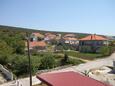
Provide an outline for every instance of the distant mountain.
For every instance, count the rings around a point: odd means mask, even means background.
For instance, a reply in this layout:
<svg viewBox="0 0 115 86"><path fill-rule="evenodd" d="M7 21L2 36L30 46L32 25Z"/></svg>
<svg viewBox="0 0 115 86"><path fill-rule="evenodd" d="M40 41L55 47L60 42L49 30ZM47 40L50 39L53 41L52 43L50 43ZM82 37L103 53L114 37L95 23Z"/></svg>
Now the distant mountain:
<svg viewBox="0 0 115 86"><path fill-rule="evenodd" d="M89 35L88 33L80 33L68 32L64 32L50 31L38 30L27 28L18 27L8 26L0 25L0 30L11 30L16 31L29 32L29 33L34 32L39 32L43 34L48 33L48 32L56 34L60 34L64 35L69 33L72 34L70 33L75 34L77 34L75 35L79 38Z"/></svg>

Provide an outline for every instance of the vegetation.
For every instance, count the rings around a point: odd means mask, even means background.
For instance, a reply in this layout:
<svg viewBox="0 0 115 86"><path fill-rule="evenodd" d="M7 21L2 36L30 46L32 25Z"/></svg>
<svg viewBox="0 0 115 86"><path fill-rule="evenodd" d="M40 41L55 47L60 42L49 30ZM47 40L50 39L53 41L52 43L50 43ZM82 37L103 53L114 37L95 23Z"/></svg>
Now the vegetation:
<svg viewBox="0 0 115 86"><path fill-rule="evenodd" d="M69 58L67 54L65 54L63 59L61 61L61 65L65 65L69 63Z"/></svg>
<svg viewBox="0 0 115 86"><path fill-rule="evenodd" d="M102 46L104 47L101 47L99 52L104 56L106 56L110 55L110 47L106 46Z"/></svg>
<svg viewBox="0 0 115 86"><path fill-rule="evenodd" d="M48 56L43 57L41 60L39 68L42 69L50 69L55 67L56 63L55 58L52 56L50 55L46 55Z"/></svg>
<svg viewBox="0 0 115 86"><path fill-rule="evenodd" d="M49 33L50 32L56 34L62 34L62 36L68 33L70 34L71 33L76 34L77 37L81 38L86 36L90 34L84 33L80 33L66 32L59 32L49 31L35 30L36 29L32 30L34 29L24 28L16 27L8 26L0 25L0 30L6 32L8 31L8 33L10 29L11 33L13 31L20 33L22 33L29 32L27 33L36 32L40 32L42 34Z"/></svg>
<svg viewBox="0 0 115 86"><path fill-rule="evenodd" d="M0 26L0 64L1 64L6 68L13 72L13 74L17 76L18 77L28 75L29 71L28 69L29 65L28 64L28 60L27 53L25 51L25 36L27 31L29 33L34 32L38 32L38 31L39 30L34 30L21 28L11 27L4 26ZM102 48L100 51L102 52L98 54L92 53L82 53L75 51L64 51L67 50L75 50L74 46L70 46L65 44L59 44L57 40L53 40L53 41L49 46L52 50L52 45L54 46L56 43L59 50L63 50L59 53L51 53L51 52L49 49L48 52L37 52L35 51L31 53L31 62L32 70L31 70L34 75L38 70L38 69L40 70L53 68L59 66L73 64L71 65L76 65L82 63L83 63L83 61L79 59L79 60L75 58L77 58L79 58L93 60L93 59L101 57L102 55L106 55L109 54L104 52L109 52L108 48ZM115 49L113 46L114 43L111 43L110 48L110 52L113 52ZM88 35L86 34L76 33L78 34L75 34L79 36L79 38ZM49 31L39 31L40 33L44 34L45 33ZM63 32L60 34L64 35L65 33ZM60 33L58 32L53 32L56 33ZM73 57L75 57L74 58L70 58ZM38 39L41 40L43 39Z"/></svg>
<svg viewBox="0 0 115 86"><path fill-rule="evenodd" d="M83 59L89 60L93 60L102 56L101 54L91 53L81 53L77 51L63 51L69 55L67 56L70 56Z"/></svg>

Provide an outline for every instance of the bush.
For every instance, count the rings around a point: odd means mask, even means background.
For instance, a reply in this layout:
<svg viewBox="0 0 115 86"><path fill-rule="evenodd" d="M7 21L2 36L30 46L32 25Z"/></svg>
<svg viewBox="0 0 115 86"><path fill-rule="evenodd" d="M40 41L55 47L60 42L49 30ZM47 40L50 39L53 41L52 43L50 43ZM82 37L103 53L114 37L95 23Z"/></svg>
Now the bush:
<svg viewBox="0 0 115 86"><path fill-rule="evenodd" d="M68 64L69 60L69 58L67 54L65 54L63 59L61 59L61 65L65 65Z"/></svg>
<svg viewBox="0 0 115 86"><path fill-rule="evenodd" d="M68 64L77 65L81 63L85 63L83 61L75 59L69 59Z"/></svg>
<svg viewBox="0 0 115 86"><path fill-rule="evenodd" d="M7 57L8 59L8 56L12 54L13 53L13 49L4 41L1 41L0 39L0 64L5 65L6 65L8 61Z"/></svg>
<svg viewBox="0 0 115 86"><path fill-rule="evenodd" d="M115 46L110 46L110 53L114 53L115 51Z"/></svg>
<svg viewBox="0 0 115 86"><path fill-rule="evenodd" d="M47 55L45 56L41 59L39 69L50 69L55 67L56 63L55 58L51 55Z"/></svg>
<svg viewBox="0 0 115 86"><path fill-rule="evenodd" d="M61 65L69 65L67 64L76 65L84 62L82 61L77 59L69 58L67 54L65 54L63 60L62 58L60 62L62 63L59 65L63 66Z"/></svg>
<svg viewBox="0 0 115 86"><path fill-rule="evenodd" d="M25 75L23 74L28 74L29 73L29 69L28 71L29 67L28 58L24 56L20 55L18 55L14 56L11 60L11 68L13 72L16 76Z"/></svg>
<svg viewBox="0 0 115 86"><path fill-rule="evenodd" d="M80 52L86 52L84 53L91 52L92 52L91 47L92 46L81 46L80 48Z"/></svg>
<svg viewBox="0 0 115 86"><path fill-rule="evenodd" d="M111 47L106 46L102 46L104 47L101 47L99 51L101 55L102 54L103 56L107 56L110 55L110 51L111 53L110 48Z"/></svg>

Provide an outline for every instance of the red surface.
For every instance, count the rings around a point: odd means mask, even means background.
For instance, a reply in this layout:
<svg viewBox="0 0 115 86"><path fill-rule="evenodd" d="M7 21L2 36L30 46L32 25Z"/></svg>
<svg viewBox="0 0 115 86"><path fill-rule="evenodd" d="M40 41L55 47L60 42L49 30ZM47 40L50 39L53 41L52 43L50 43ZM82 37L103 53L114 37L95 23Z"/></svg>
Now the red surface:
<svg viewBox="0 0 115 86"><path fill-rule="evenodd" d="M87 77L75 72L62 72L60 73L51 73L45 74L37 75L37 78L41 80L41 81L45 83L49 86L110 86L108 85L107 85L98 81L95 80L91 78Z"/></svg>
<svg viewBox="0 0 115 86"><path fill-rule="evenodd" d="M30 48L38 46L43 47L45 47L47 44L43 41L37 41L39 42L34 41L33 42L29 42L30 46ZM25 42L26 47L27 46L27 42Z"/></svg>
<svg viewBox="0 0 115 86"><path fill-rule="evenodd" d="M108 39L101 36L99 36L95 34L94 35L90 35L80 39L81 40L106 40Z"/></svg>
<svg viewBox="0 0 115 86"><path fill-rule="evenodd" d="M37 32L36 32L32 33L32 34L38 37L41 37L45 36Z"/></svg>

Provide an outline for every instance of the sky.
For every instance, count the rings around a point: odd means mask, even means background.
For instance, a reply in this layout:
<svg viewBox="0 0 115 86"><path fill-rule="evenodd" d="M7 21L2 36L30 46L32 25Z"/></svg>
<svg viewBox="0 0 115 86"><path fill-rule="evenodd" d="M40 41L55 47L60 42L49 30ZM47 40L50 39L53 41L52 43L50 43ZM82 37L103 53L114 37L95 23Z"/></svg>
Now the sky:
<svg viewBox="0 0 115 86"><path fill-rule="evenodd" d="M115 35L115 0L0 0L0 25L6 25L11 26L28 28L41 30L56 31L72 32L91 33L107 35Z"/></svg>

